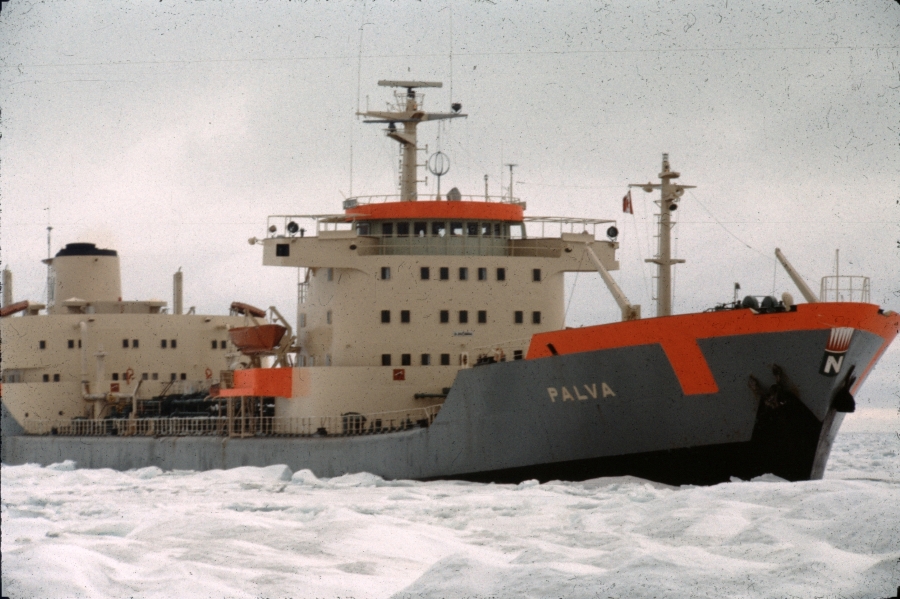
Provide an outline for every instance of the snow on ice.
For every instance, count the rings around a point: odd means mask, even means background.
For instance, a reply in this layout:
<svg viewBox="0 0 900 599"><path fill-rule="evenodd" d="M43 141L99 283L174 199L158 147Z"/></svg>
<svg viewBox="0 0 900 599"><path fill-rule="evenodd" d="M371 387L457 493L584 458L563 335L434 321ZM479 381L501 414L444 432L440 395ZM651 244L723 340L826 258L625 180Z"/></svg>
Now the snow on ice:
<svg viewBox="0 0 900 599"><path fill-rule="evenodd" d="M708 487L670 487L634 478L608 478L575 483L529 481L518 485L390 481L363 472L327 480L280 466L201 472L166 472L154 467L124 472L78 469L71 461L46 467L2 465L2 595L14 598L49 597L342 598L583 597L892 597L900 580L900 441L895 434L852 433L839 436L825 480L790 484L772 475Z"/></svg>

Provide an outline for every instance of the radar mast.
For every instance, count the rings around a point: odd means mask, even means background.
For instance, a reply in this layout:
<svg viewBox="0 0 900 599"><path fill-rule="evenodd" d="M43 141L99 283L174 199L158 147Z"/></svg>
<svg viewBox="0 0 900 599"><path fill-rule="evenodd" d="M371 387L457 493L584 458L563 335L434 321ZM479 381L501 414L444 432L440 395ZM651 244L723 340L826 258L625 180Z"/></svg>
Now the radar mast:
<svg viewBox="0 0 900 599"><path fill-rule="evenodd" d="M393 110L356 112L360 116L369 117L364 123L388 123L387 136L401 144L400 193L400 201L417 201L417 127L420 122L464 117L468 115L458 113L462 105L452 104L453 113L428 113L421 109L415 89L424 87L441 88L442 82L406 81L380 80L377 85L387 87L406 88L406 93L395 92L396 103ZM396 123L403 123L403 132L397 130Z"/></svg>

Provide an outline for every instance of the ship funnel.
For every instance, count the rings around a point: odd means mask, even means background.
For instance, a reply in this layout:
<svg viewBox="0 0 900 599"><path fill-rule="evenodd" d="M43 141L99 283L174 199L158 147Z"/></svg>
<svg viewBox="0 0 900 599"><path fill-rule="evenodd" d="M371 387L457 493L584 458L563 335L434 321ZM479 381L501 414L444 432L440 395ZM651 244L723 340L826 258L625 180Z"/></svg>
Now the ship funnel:
<svg viewBox="0 0 900 599"><path fill-rule="evenodd" d="M70 243L58 252L56 256L46 261L51 267L52 294L48 302L48 313L63 313L62 302L68 299L77 298L90 302L121 301L121 281L119 257L115 250L98 248L92 243Z"/></svg>

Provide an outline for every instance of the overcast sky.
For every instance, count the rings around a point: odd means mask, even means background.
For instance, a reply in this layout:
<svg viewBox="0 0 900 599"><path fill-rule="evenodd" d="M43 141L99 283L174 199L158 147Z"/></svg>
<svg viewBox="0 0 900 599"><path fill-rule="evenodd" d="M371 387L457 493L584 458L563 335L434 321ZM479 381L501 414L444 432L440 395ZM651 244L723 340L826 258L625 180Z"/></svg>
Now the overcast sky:
<svg viewBox="0 0 900 599"><path fill-rule="evenodd" d="M528 203L527 214L618 219L621 269L616 275L627 295L652 316L652 269L642 261L654 253L652 197L636 190L634 217L620 212L626 185L657 177L663 151L693 190L684 196L675 229L677 254L688 262L676 268L675 310L699 311L731 298L734 281L750 294L798 293L773 258L779 246L814 288L834 267L834 251L841 249L841 273L871 276L873 302L900 311L900 6L894 0L782 2L390 2L256 1L134 2L34 2L10 0L0 12L2 263L14 271L16 299L44 300L47 225L53 225L53 254L68 241L91 241L121 252L125 299L171 299L171 274L184 268L186 303L203 312L223 313L234 299L294 313L296 273L261 265L261 249L247 244L247 237L263 235L268 214L338 213L345 195L396 192L397 147L375 126L354 118L357 107L383 108L390 91L375 84L382 78L444 81L443 89L426 91L426 109L446 111L452 101L461 102L469 118L419 127L421 143L445 152L453 163L441 186L480 195L487 173L492 194L509 184L502 163L516 162L515 193ZM569 323L578 325L615 320L618 310L597 275L585 273L568 279ZM900 349L896 344L883 361L870 401L886 406L900 405Z"/></svg>

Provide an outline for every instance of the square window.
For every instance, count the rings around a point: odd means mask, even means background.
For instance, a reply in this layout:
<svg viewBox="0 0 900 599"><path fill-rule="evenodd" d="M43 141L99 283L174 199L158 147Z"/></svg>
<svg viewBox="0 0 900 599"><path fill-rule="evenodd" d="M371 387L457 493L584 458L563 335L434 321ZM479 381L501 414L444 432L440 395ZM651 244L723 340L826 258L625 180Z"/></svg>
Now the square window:
<svg viewBox="0 0 900 599"><path fill-rule="evenodd" d="M540 282L541 280L541 269L533 269L533 281L536 282Z"/></svg>
<svg viewBox="0 0 900 599"><path fill-rule="evenodd" d="M421 357L421 364L422 366L426 366L430 365L430 354L422 354Z"/></svg>
<svg viewBox="0 0 900 599"><path fill-rule="evenodd" d="M487 268L483 267L479 267L478 270L478 280L481 281L486 281L487 279Z"/></svg>
<svg viewBox="0 0 900 599"><path fill-rule="evenodd" d="M486 324L487 322L487 314L486 310L479 310L478 313L478 323L482 324Z"/></svg>
<svg viewBox="0 0 900 599"><path fill-rule="evenodd" d="M161 348L166 349L168 344L166 339L162 339L161 342Z"/></svg>
<svg viewBox="0 0 900 599"><path fill-rule="evenodd" d="M410 323L410 311L408 310L401 310L401 323Z"/></svg>
<svg viewBox="0 0 900 599"><path fill-rule="evenodd" d="M522 360L523 358L523 351L521 350L514 350L513 355L514 353L514 360Z"/></svg>
<svg viewBox="0 0 900 599"><path fill-rule="evenodd" d="M180 380L186 380L186 373L181 373L180 376Z"/></svg>
<svg viewBox="0 0 900 599"><path fill-rule="evenodd" d="M69 349L73 349L75 346L75 340L71 339L67 341L67 346Z"/></svg>
<svg viewBox="0 0 900 599"><path fill-rule="evenodd" d="M444 237L446 234L446 222L432 222L432 235L435 236Z"/></svg>
<svg viewBox="0 0 900 599"><path fill-rule="evenodd" d="M466 267L460 267L459 270L459 280L463 281L468 280L468 268Z"/></svg>
<svg viewBox="0 0 900 599"><path fill-rule="evenodd" d="M155 381L159 379L159 374L157 373L152 373L152 377L150 378Z"/></svg>
<svg viewBox="0 0 900 599"><path fill-rule="evenodd" d="M410 366L411 364L411 354L402 354L401 357L401 365L404 366Z"/></svg>
<svg viewBox="0 0 900 599"><path fill-rule="evenodd" d="M466 223L467 235L472 236L478 236L478 223L471 222Z"/></svg>
<svg viewBox="0 0 900 599"><path fill-rule="evenodd" d="M129 340L127 339L123 339L122 342L122 347L124 348L128 348L129 346Z"/></svg>
<svg viewBox="0 0 900 599"><path fill-rule="evenodd" d="M390 269L390 267L381 267L381 280L390 280L391 276Z"/></svg>
<svg viewBox="0 0 900 599"><path fill-rule="evenodd" d="M288 257L290 254L290 245L286 243L280 243L276 245L276 257Z"/></svg>
<svg viewBox="0 0 900 599"><path fill-rule="evenodd" d="M491 224L489 223L482 223L481 226L481 235L484 236L491 236L492 228Z"/></svg>
<svg viewBox="0 0 900 599"><path fill-rule="evenodd" d="M133 339L132 342L132 348L138 348L139 346L139 340L135 339Z"/></svg>
<svg viewBox="0 0 900 599"><path fill-rule="evenodd" d="M56 382L60 382L60 374L54 374L53 377L53 381Z"/></svg>
<svg viewBox="0 0 900 599"><path fill-rule="evenodd" d="M464 310L460 310L462 311L459 311L459 322L460 324L464 324L468 323L468 311Z"/></svg>
<svg viewBox="0 0 900 599"><path fill-rule="evenodd" d="M142 380L149 380L149 373L142 373Z"/></svg>
<svg viewBox="0 0 900 599"><path fill-rule="evenodd" d="M113 374L112 372L112 379L113 381L117 381L119 380L119 376L118 372L114 372Z"/></svg>
<svg viewBox="0 0 900 599"><path fill-rule="evenodd" d="M523 311L515 311L514 314L514 323L517 324L522 324L524 321L524 315Z"/></svg>
<svg viewBox="0 0 900 599"><path fill-rule="evenodd" d="M212 339L211 344L212 349L217 349L218 347L218 342L217 340L213 340Z"/></svg>
<svg viewBox="0 0 900 599"><path fill-rule="evenodd" d="M49 382L50 380L49 374L44 374L42 377L43 382Z"/></svg>
<svg viewBox="0 0 900 599"><path fill-rule="evenodd" d="M441 354L441 358L440 358L442 367L443 366L449 366L450 364L450 354L444 353L445 354Z"/></svg>
<svg viewBox="0 0 900 599"><path fill-rule="evenodd" d="M329 310L326 313L326 324L331 325L332 323L332 312L333 311Z"/></svg>
<svg viewBox="0 0 900 599"><path fill-rule="evenodd" d="M463 236L463 223L459 222L450 222L450 236Z"/></svg>
<svg viewBox="0 0 900 599"><path fill-rule="evenodd" d="M382 354L381 358L382 362L382 366L391 366L391 354Z"/></svg>
<svg viewBox="0 0 900 599"><path fill-rule="evenodd" d="M506 269L504 268L497 268L497 272L496 273L498 282L499 281L505 281L506 279Z"/></svg>
<svg viewBox="0 0 900 599"><path fill-rule="evenodd" d="M535 324L540 324L541 322L541 312L539 311L536 311L532 312L532 323Z"/></svg>
<svg viewBox="0 0 900 599"><path fill-rule="evenodd" d="M449 310L441 310L440 313L440 322L443 323L449 323Z"/></svg>
<svg viewBox="0 0 900 599"><path fill-rule="evenodd" d="M173 349L177 348L177 341L176 339L172 339L170 343L171 348Z"/></svg>
<svg viewBox="0 0 900 599"><path fill-rule="evenodd" d="M357 223L357 235L364 236L369 235L370 228L370 224L367 222Z"/></svg>
<svg viewBox="0 0 900 599"><path fill-rule="evenodd" d="M430 278L430 268L428 267L421 267L420 270L420 278L423 280L429 280Z"/></svg>
<svg viewBox="0 0 900 599"><path fill-rule="evenodd" d="M449 268L447 267L440 267L440 279L443 280L449 280Z"/></svg>
<svg viewBox="0 0 900 599"><path fill-rule="evenodd" d="M410 229L409 222L397 222L397 237L408 237Z"/></svg>
<svg viewBox="0 0 900 599"><path fill-rule="evenodd" d="M390 310L382 310L381 313L381 322L384 323L390 323Z"/></svg>
<svg viewBox="0 0 900 599"><path fill-rule="evenodd" d="M39 343L39 349L44 350L42 349L46 349L46 341L44 340L40 340ZM127 345L126 346L127 348Z"/></svg>
<svg viewBox="0 0 900 599"><path fill-rule="evenodd" d="M382 237L393 237L393 223L386 222L382 224Z"/></svg>
<svg viewBox="0 0 900 599"><path fill-rule="evenodd" d="M416 237L423 237L427 235L427 222L415 222L413 232Z"/></svg>

